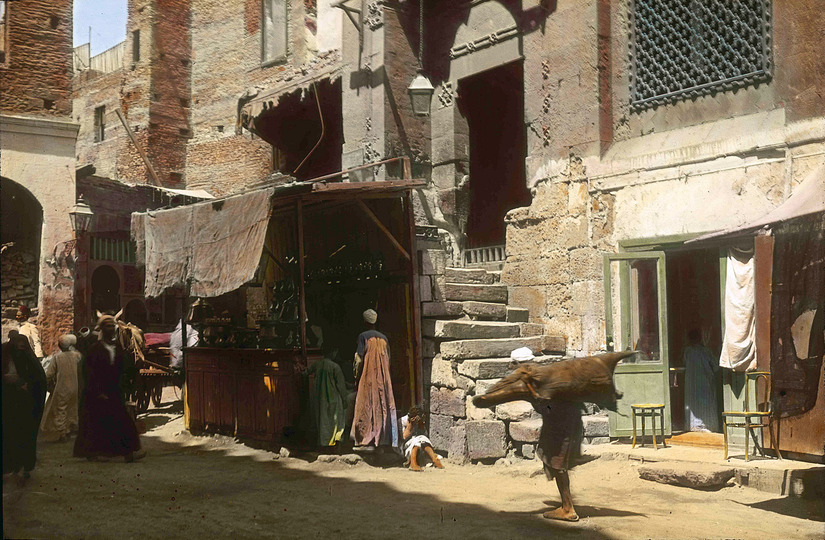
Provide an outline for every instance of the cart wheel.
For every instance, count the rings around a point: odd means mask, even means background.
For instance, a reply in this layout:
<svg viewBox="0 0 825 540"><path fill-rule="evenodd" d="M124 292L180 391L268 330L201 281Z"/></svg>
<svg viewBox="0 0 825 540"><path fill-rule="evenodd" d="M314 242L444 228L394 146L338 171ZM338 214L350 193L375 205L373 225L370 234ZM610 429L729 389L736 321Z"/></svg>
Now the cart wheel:
<svg viewBox="0 0 825 540"><path fill-rule="evenodd" d="M137 406L138 413L143 413L147 411L149 406L150 398L151 391L144 388L139 391L138 398L136 402Z"/></svg>
<svg viewBox="0 0 825 540"><path fill-rule="evenodd" d="M155 407L159 407L161 404L163 387L162 383L158 383L152 388L151 392L151 396L152 402L155 406Z"/></svg>

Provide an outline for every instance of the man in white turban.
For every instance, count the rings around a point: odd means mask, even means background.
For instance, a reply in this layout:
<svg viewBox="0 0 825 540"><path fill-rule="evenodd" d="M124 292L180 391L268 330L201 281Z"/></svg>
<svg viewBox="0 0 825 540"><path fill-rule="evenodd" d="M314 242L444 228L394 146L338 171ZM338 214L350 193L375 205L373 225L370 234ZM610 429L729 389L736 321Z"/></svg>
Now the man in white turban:
<svg viewBox="0 0 825 540"><path fill-rule="evenodd" d="M398 430L396 409L389 366L390 356L387 336L374 329L378 316L375 310L368 309L362 313L367 329L359 335L356 356L356 377L357 391L351 436L355 446L398 447Z"/></svg>
<svg viewBox="0 0 825 540"><path fill-rule="evenodd" d="M58 339L59 351L48 365L45 372L50 387L55 385L48 398L40 427L44 440L49 441L65 441L66 437L78 428L78 367L82 356L74 347L77 341L75 336L66 333Z"/></svg>

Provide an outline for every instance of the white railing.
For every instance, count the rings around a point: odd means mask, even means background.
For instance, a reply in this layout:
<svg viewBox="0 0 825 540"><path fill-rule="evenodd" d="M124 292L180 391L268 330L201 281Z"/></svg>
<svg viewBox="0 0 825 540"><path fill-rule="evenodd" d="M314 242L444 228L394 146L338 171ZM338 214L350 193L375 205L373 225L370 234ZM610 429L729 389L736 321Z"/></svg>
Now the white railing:
<svg viewBox="0 0 825 540"><path fill-rule="evenodd" d="M479 248L472 248L463 250L463 254L462 258L464 266L480 265L481 264L505 262L506 258L506 252L504 244L498 246L494 246Z"/></svg>

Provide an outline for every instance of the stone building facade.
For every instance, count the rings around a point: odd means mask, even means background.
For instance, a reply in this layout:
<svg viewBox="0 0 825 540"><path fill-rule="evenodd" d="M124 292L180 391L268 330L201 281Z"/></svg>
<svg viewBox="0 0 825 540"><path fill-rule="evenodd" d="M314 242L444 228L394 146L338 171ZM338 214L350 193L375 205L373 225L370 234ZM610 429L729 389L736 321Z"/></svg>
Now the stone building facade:
<svg viewBox="0 0 825 540"><path fill-rule="evenodd" d="M3 337L17 324L13 319L17 304L24 304L36 310L34 321L40 330L44 353L49 354L56 348L58 335L72 328L72 289L74 254L73 235L68 214L75 202L75 148L78 126L71 122L71 98L72 2L31 0L27 2L2 2L3 47L0 65L0 173L2 177L2 277Z"/></svg>
<svg viewBox="0 0 825 540"><path fill-rule="evenodd" d="M815 1L760 0L698 3L693 11L655 12L647 0L482 0L424 3L413 0L318 2L188 0L188 34L173 45L147 44L159 62L167 47L189 49L189 128L184 157L170 158L159 170L183 170L182 185L225 195L292 176L302 179L403 155L411 157L414 177L429 179L429 186L416 192L416 219L422 233L419 256L426 399L436 447L462 459L496 459L510 455L532 456L538 427L533 413L513 405L493 412L473 410L470 400L512 367L505 358L516 346L529 346L544 361L630 346L644 348L660 367L649 376L623 380L631 388L654 388L645 399L668 400L668 429L684 423L678 391L668 389L668 365L679 367L688 329L701 326L713 348L721 344L723 271L728 246L685 243L705 232L740 225L781 205L825 159L825 63L817 47L824 16ZM407 89L419 69L434 85L429 115L414 114ZM627 428L603 416L588 420L590 442L624 434ZM379 180L400 176L392 165L346 175L348 181ZM742 399L730 379L721 390L726 407ZM75 99L88 99L84 119L91 113L93 90L76 86ZM633 301L630 290L652 293ZM138 20L132 0L129 28Z"/></svg>

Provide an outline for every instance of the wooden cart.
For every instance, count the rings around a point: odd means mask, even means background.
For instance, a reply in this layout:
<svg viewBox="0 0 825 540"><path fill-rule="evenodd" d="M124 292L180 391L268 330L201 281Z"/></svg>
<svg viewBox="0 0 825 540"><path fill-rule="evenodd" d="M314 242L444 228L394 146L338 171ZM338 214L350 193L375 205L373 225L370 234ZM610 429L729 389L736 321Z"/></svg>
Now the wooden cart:
<svg viewBox="0 0 825 540"><path fill-rule="evenodd" d="M157 407L161 405L163 388L171 385L182 386L183 378L182 374L177 372L170 367L171 356L169 347L148 348L144 353L145 359L137 361L138 374L136 379L134 400L136 404L138 414L147 412L150 401Z"/></svg>

